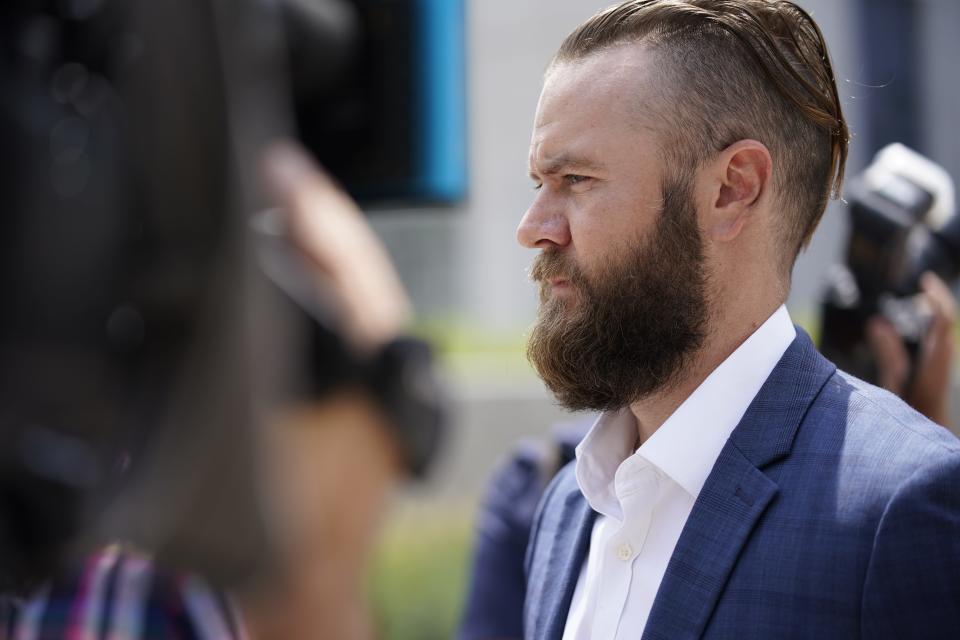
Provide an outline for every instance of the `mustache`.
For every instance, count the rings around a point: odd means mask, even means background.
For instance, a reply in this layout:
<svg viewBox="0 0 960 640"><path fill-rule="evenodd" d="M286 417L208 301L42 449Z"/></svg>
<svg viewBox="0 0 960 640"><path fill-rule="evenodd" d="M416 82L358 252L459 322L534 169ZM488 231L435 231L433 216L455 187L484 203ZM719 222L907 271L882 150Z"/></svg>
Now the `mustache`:
<svg viewBox="0 0 960 640"><path fill-rule="evenodd" d="M563 278L575 285L582 285L586 284L584 273L567 254L555 250L545 251L536 256L531 266L530 273L531 280L541 284L549 280L557 278Z"/></svg>

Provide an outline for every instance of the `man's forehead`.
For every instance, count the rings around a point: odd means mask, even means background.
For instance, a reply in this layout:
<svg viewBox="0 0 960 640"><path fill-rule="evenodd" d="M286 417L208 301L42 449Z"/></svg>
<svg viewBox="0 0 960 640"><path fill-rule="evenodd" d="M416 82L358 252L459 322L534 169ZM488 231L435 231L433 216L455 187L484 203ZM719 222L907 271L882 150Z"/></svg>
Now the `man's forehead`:
<svg viewBox="0 0 960 640"><path fill-rule="evenodd" d="M618 103L642 101L645 95L650 93L656 80L654 54L646 47L639 44L622 44L592 53L581 59L558 62L552 65L545 75L541 101L554 97L580 97L599 105L612 98Z"/></svg>
<svg viewBox="0 0 960 640"><path fill-rule="evenodd" d="M588 166L602 164L604 143L652 131L649 56L637 45L623 45L593 54L582 60L557 63L547 73L537 109L529 152L529 164L545 172L556 166Z"/></svg>
<svg viewBox="0 0 960 640"><path fill-rule="evenodd" d="M589 55L586 59L555 64L546 75L534 123L534 139L538 130L568 123L578 128L588 127L597 124L612 124L633 127L650 125L649 116L653 109L655 75L650 65L651 55L638 45L623 45Z"/></svg>

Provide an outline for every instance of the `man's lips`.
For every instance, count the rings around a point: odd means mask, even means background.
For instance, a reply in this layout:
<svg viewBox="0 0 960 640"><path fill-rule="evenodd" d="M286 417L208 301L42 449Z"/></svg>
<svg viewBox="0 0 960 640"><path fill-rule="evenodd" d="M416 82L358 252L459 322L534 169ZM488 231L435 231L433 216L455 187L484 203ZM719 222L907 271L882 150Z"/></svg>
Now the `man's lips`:
<svg viewBox="0 0 960 640"><path fill-rule="evenodd" d="M555 294L563 292L567 292L572 289L572 283L567 277L552 277L544 279L544 280L542 285L550 292Z"/></svg>

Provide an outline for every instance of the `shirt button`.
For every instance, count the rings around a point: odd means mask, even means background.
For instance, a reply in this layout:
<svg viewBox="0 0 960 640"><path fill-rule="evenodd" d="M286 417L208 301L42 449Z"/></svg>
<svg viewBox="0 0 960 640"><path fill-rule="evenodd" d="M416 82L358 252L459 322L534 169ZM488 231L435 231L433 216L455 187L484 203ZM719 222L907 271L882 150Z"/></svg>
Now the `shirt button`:
<svg viewBox="0 0 960 640"><path fill-rule="evenodd" d="M616 551L616 555L620 560L625 561L629 560L633 554L632 548L628 543L624 543L619 545Z"/></svg>

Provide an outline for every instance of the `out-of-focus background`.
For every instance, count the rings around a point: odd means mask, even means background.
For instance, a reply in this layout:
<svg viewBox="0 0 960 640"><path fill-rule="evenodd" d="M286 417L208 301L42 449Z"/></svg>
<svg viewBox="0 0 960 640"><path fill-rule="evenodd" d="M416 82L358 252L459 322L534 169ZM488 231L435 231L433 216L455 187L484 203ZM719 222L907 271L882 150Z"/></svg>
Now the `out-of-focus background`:
<svg viewBox="0 0 960 640"><path fill-rule="evenodd" d="M530 129L545 66L565 35L584 19L610 3L605 0L466 0L468 147L469 195L464 202L451 210L389 210L372 213L372 221L386 243L413 298L421 330L438 342L455 403L455 425L443 458L429 481L405 491L390 514L372 583L383 638L451 638L464 593L474 508L493 465L521 439L542 439L556 422L572 418L554 406L523 356L523 343L535 314L536 296L525 272L533 255L515 242L515 228L533 196L526 169ZM955 115L960 112L960 90L955 61L960 58L960 4L952 0L800 0L819 23L830 46L844 109L853 134L847 172L850 177L864 168L879 147L898 140L941 164L954 176L960 176L960 141ZM848 226L843 204L834 202L826 214L810 246L797 263L789 308L795 321L817 334L819 297L827 267L840 260Z"/></svg>

